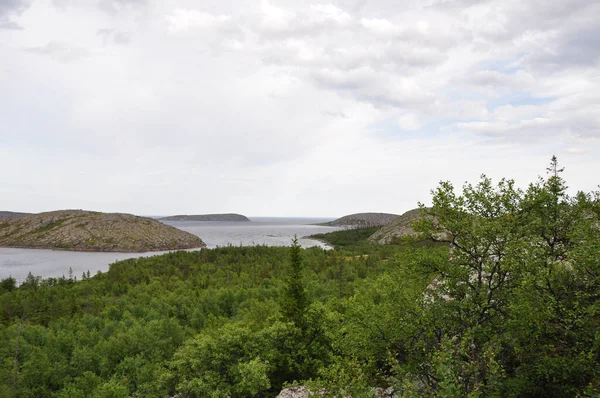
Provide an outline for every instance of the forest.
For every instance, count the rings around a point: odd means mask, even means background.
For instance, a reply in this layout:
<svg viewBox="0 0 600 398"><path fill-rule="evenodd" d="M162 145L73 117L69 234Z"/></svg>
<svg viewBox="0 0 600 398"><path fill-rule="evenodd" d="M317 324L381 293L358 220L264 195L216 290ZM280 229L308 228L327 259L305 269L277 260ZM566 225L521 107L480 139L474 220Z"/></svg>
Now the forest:
<svg viewBox="0 0 600 398"><path fill-rule="evenodd" d="M396 397L567 397L600 396L600 195L596 192L579 192L571 196L555 157L544 175L521 190L512 179L495 182L485 176L458 189L444 181L432 190L431 207L421 205L422 217L412 226L416 234L383 246L366 242L372 231L348 230L318 236L336 245L335 250L301 249L294 240L289 247L233 246L189 252L183 251L113 263L107 273L44 279L31 275L19 287L11 277L0 282L0 397L276 397L283 387L302 384L324 397L374 397L374 388L392 388Z"/></svg>

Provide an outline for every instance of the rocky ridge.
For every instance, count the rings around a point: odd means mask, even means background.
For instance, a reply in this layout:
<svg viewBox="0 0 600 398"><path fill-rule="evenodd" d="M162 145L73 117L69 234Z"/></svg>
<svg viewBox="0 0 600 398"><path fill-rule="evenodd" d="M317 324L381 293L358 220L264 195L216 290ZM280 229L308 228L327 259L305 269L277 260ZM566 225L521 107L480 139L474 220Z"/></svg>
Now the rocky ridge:
<svg viewBox="0 0 600 398"><path fill-rule="evenodd" d="M194 235L164 224L156 220L149 218L120 213L106 213L78 210L62 210L29 215L0 221L0 247L13 247L55 249L78 251L123 252L140 252L174 250L205 247L205 245L200 238Z"/></svg>
<svg viewBox="0 0 600 398"><path fill-rule="evenodd" d="M421 210L418 208L406 212L396 218L391 222L384 226L369 237L369 240L376 243L385 244L390 243L393 239L405 236L412 236L416 235L415 231L412 228L412 224L420 218Z"/></svg>

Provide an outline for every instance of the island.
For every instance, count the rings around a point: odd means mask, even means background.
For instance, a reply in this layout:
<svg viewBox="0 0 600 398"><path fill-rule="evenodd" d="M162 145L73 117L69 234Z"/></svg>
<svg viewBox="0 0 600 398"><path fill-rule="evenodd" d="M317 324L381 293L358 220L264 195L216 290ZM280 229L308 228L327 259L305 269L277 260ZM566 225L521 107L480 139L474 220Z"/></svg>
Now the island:
<svg viewBox="0 0 600 398"><path fill-rule="evenodd" d="M400 215L387 213L358 213L354 214L348 215L329 222L316 224L323 226L343 227L360 228L382 226L388 224L397 218Z"/></svg>
<svg viewBox="0 0 600 398"><path fill-rule="evenodd" d="M160 221L214 221L221 222L219 221L236 222L248 222L251 220L244 215L233 213L228 213L224 214L215 214L193 215L177 215L159 218Z"/></svg>
<svg viewBox="0 0 600 398"><path fill-rule="evenodd" d="M0 247L9 247L99 252L143 252L188 249L205 247L204 242L198 237L194 235L150 218L121 213L107 213L79 210L61 210L21 216L0 221Z"/></svg>

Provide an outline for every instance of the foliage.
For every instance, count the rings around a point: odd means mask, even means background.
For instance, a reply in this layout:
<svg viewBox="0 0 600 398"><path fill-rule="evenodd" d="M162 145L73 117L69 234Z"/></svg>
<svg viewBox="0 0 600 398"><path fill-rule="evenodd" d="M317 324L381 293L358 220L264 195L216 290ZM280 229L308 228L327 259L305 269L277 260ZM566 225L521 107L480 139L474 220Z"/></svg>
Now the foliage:
<svg viewBox="0 0 600 398"><path fill-rule="evenodd" d="M310 238L321 240L337 248L346 248L359 246L368 244L367 239L381 227L363 227L361 228L348 228L337 231L327 233L310 235Z"/></svg>
<svg viewBox="0 0 600 398"><path fill-rule="evenodd" d="M403 396L597 396L600 385L600 194L591 192L569 196L557 160L553 158L548 175L521 191L510 179L494 184L485 176L476 184L466 184L459 194L450 182L442 182L433 192L433 205L414 226L422 238L440 242L437 246L406 241L384 246L365 243L366 232L339 231L332 235L342 243L334 250L312 249L269 247L228 247L127 260L112 264L108 272L90 276L42 279L31 275L18 287L13 278L0 281L0 397L163 397L178 394L182 397L274 397L287 383L305 384L330 396L371 397L375 387L390 387Z"/></svg>

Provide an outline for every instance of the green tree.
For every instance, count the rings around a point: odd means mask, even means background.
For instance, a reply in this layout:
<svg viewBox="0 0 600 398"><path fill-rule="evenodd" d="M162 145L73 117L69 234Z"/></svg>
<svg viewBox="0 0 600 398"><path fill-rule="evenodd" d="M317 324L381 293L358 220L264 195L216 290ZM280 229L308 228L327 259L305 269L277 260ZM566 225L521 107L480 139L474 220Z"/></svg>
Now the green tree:
<svg viewBox="0 0 600 398"><path fill-rule="evenodd" d="M524 192L515 188L513 180L503 180L495 186L485 175L477 185L465 184L461 194L456 193L451 183L443 181L433 193L433 207L422 210L425 216L414 227L422 236L449 244L451 250L446 261L426 264L424 271L433 275L432 283L424 290L425 323L415 346L424 348L425 355L419 367L400 362L398 368L407 391L419 380L422 394L440 395L457 393L456 387L463 394L535 396L572 396L589 386L598 385L598 336L594 326L598 321L599 221L594 209L594 194L579 193L575 198L568 197L557 159L553 157L546 178L541 178Z"/></svg>
<svg viewBox="0 0 600 398"><path fill-rule="evenodd" d="M286 284L282 301L282 312L285 318L293 323L298 327L302 329L306 327L306 313L309 304L305 284L303 278L303 266L302 262L301 249L296 236L292 239L292 244L289 250L290 264L290 272Z"/></svg>

